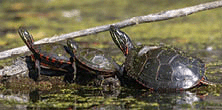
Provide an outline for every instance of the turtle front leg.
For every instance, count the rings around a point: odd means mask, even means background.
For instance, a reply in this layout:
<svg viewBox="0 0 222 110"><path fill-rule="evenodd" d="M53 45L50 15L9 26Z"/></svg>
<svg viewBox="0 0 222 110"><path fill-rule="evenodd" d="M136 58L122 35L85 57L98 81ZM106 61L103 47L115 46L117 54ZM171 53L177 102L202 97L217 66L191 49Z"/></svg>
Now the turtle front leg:
<svg viewBox="0 0 222 110"><path fill-rule="evenodd" d="M39 60L35 60L35 71L33 75L32 76L33 80L36 81L37 81L38 78L40 74L41 69L40 66L40 61Z"/></svg>
<svg viewBox="0 0 222 110"><path fill-rule="evenodd" d="M104 78L104 76L103 75L99 75L98 78L99 79L101 80L100 86L106 91L110 91L111 89L111 91L115 89L120 87L121 86L120 83L119 79L115 76L115 78L113 77Z"/></svg>
<svg viewBox="0 0 222 110"><path fill-rule="evenodd" d="M72 63L73 73L74 76L73 77L74 82L76 79L76 72L77 74L76 62L74 62Z"/></svg>
<svg viewBox="0 0 222 110"><path fill-rule="evenodd" d="M71 66L72 66L70 69L69 73L65 75L64 80L65 82L70 83L74 82L76 79L77 68L76 67L76 62L73 62Z"/></svg>

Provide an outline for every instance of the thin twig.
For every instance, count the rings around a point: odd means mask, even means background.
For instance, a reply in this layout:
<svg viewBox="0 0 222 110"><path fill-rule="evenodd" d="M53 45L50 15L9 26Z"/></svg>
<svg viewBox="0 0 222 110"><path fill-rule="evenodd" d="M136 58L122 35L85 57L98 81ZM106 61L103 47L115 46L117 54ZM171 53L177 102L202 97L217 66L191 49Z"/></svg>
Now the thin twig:
<svg viewBox="0 0 222 110"><path fill-rule="evenodd" d="M151 14L143 16L139 16L128 19L125 20L117 23L112 24L114 25L118 25L119 28L121 28L138 24L152 22L166 20L179 17L185 16L198 12L211 9L217 8L222 6L222 0L218 1L212 2L209 2L204 4L200 4L195 6L188 7L174 10L171 10L154 14ZM103 32L109 30L109 28L110 24L107 25L99 26L87 29L65 34L59 36L55 36L50 38L45 38L35 42L36 44L47 43L52 43L68 39L69 38L73 38L90 35L91 34L95 34L101 32ZM14 55L21 54L26 52L29 51L27 47L25 46L21 46L23 47L19 47L1 52L0 53L0 59L2 59L10 57Z"/></svg>

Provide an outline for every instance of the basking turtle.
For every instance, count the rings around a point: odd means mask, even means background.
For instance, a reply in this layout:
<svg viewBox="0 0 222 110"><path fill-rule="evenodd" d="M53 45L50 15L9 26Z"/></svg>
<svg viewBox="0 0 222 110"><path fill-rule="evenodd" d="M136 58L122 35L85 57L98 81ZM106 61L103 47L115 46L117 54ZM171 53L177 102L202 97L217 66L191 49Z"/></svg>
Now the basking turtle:
<svg viewBox="0 0 222 110"><path fill-rule="evenodd" d="M32 78L36 81L40 73L42 67L43 68L54 70L63 71L66 73L65 76L64 80L70 83L71 82L73 81L73 78L75 78L75 74L76 72L74 66L75 68L75 63L71 63L70 61L70 57L69 53L66 52L69 51L66 45L64 45L61 43L55 43L51 44L47 43L43 44L34 44L34 40L31 34L25 29L21 27L20 27L18 31L18 32L20 36L27 46L32 53L33 53L32 57L35 62L35 74L33 74Z"/></svg>
<svg viewBox="0 0 222 110"><path fill-rule="evenodd" d="M116 83L114 82L119 83L114 77L118 71L116 71L120 68L118 64L110 57L101 50L93 48L79 48L76 42L72 40L67 40L67 44L70 49L68 50L72 50L70 53L73 62L76 63L76 68L78 72L83 74L82 70L90 74L97 76L97 78L104 80L106 83L110 81L113 85L120 85L118 84L114 84ZM101 85L103 84L102 82Z"/></svg>
<svg viewBox="0 0 222 110"><path fill-rule="evenodd" d="M144 87L154 89L154 90L170 88L171 89L189 89L201 84L207 85L212 83L208 82L204 75L205 71L205 64L199 59L187 56L182 52L173 48L168 47L164 46L143 46L137 47L133 44L131 40L127 35L127 34L118 29L116 26L110 25L110 33L112 38L115 43L121 50L126 57L125 63L124 64L124 68L121 73L120 76L130 79L132 79L140 84Z"/></svg>

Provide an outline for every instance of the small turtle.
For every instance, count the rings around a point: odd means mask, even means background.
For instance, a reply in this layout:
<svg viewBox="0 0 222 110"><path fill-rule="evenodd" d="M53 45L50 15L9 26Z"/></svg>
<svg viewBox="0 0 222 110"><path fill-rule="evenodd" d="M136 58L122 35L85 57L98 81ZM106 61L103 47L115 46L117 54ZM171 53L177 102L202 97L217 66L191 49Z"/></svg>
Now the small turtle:
<svg viewBox="0 0 222 110"><path fill-rule="evenodd" d="M142 86L156 90L161 89L177 89L175 90L187 89L195 87L201 84L208 85L213 83L208 82L205 76L205 64L199 59L187 56L186 54L174 48L163 46L143 46L137 47L133 44L131 40L127 35L127 34L120 30L116 26L110 25L110 33L112 38L114 42L121 50L126 57L123 69L120 75L121 77L132 79L142 85Z"/></svg>
<svg viewBox="0 0 222 110"><path fill-rule="evenodd" d="M66 52L69 51L66 45L64 45L61 43L56 43L50 44L52 43L38 44L34 44L34 40L31 34L25 29L21 27L20 27L18 31L19 34L22 39L25 43L29 49L33 54L32 57L35 62L35 74L33 74L33 78L35 81L37 80L41 70L41 68L51 69L56 71L56 70L60 71L64 71L66 73L65 76L64 80L67 82L71 83L75 77L76 72L74 66L75 68L75 63L71 63L70 61L70 57L69 53Z"/></svg>
<svg viewBox="0 0 222 110"><path fill-rule="evenodd" d="M86 71L91 74L95 75L98 78L102 80L104 79L106 80L104 80L106 84L110 81L113 85L120 85L118 84L114 84L116 83L114 82L119 83L117 79L115 78L114 78L116 74L119 71L117 71L120 67L115 61L101 50L93 48L79 48L76 42L72 40L67 40L67 44L71 51L70 54L72 58L71 62L72 61L75 62L77 67L76 68L79 74L80 72L78 71ZM111 77L113 78L108 78ZM103 84L102 82L101 84Z"/></svg>

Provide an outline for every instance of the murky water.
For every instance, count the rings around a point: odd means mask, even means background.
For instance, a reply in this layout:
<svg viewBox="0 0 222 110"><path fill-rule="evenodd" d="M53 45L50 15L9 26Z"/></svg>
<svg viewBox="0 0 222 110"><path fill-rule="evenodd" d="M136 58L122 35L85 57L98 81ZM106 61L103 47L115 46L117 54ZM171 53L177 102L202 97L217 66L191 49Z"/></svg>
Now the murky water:
<svg viewBox="0 0 222 110"><path fill-rule="evenodd" d="M64 84L61 77L44 77L42 82L36 83L32 80L26 77L22 80L16 77L6 81L1 77L3 79L0 84L0 109L7 109L83 109L159 109L222 109L222 95L221 91L222 87L221 83L222 79L222 43L221 45L222 37L222 24L220 20L222 19L221 12L216 9L210 13L204 12L198 14L172 20L140 25L133 27L123 28L136 44L149 44L162 43L175 46L203 60L206 64L206 74L209 80L217 84L217 86L206 86L185 91L165 91L155 92L147 90L128 89L123 87L110 91L106 91L99 87L86 86L71 84ZM201 1L197 0L166 1L162 0L151 0L147 1L139 0L121 1L115 0L106 2L102 0L90 1L92 0L84 0L80 2L75 2L67 0L62 2L57 2L54 0L41 0L46 4L42 5L40 2L33 0L13 1L7 1L1 0L0 21L2 25L0 28L0 50L11 48L24 45L16 32L19 26L24 25L33 33L34 38L39 39L46 36L49 37L58 34L66 33L95 26L113 23L128 18L170 9L175 9L198 4L214 0L205 0ZM82 47L90 47L101 48L112 55L119 64L125 61L121 52L113 43L110 37L108 32L98 34L76 39ZM4 66L5 64L0 64Z"/></svg>
<svg viewBox="0 0 222 110"><path fill-rule="evenodd" d="M55 109L61 108L74 109L82 108L89 109L130 109L134 108L139 109L194 109L221 109L221 96L216 95L211 92L213 91L203 93L199 91L188 91L168 92L164 92L160 93L156 92L148 92L136 90L125 90L123 89L109 92L103 91L99 89L86 88L82 87L77 89L65 89L45 91L37 90L33 90L25 92L21 91L17 92L10 91L10 89L6 90L0 94L1 102L1 109L33 109L33 108L37 109L41 108L48 109L52 108Z"/></svg>

